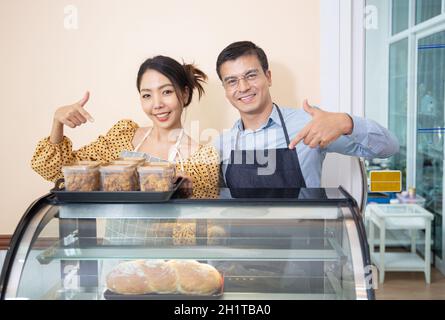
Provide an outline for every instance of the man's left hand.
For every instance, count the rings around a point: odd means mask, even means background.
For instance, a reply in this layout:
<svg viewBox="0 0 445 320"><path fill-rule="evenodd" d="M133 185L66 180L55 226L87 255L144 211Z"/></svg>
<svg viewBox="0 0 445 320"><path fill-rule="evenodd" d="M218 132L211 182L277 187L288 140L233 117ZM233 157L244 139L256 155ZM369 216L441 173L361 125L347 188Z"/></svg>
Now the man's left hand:
<svg viewBox="0 0 445 320"><path fill-rule="evenodd" d="M311 106L309 105L307 99L304 102L304 110L311 115L312 119L297 135L291 142L289 146L290 149L294 149L296 145L302 141L311 148L325 148L341 136L351 134L353 129L353 122L351 117L345 113L337 113L327 112Z"/></svg>

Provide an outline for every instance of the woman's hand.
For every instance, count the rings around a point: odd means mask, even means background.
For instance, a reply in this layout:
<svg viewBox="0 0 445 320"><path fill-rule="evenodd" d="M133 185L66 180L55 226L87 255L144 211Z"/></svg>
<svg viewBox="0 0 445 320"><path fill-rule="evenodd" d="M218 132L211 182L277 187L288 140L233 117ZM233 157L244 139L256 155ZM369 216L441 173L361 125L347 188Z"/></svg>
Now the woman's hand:
<svg viewBox="0 0 445 320"><path fill-rule="evenodd" d="M55 113L51 132L49 141L54 144L58 144L62 141L64 136L63 131L64 125L74 128L81 125L87 121L87 118L90 122L94 122L93 117L83 108L89 99L89 92L87 91L82 99L76 103L68 106L64 106L57 109Z"/></svg>
<svg viewBox="0 0 445 320"><path fill-rule="evenodd" d="M193 178L187 175L183 172L178 171L176 174L176 179L182 178L184 181L181 185L180 190L180 194L183 196L187 197L187 198L192 196L193 186Z"/></svg>
<svg viewBox="0 0 445 320"><path fill-rule="evenodd" d="M87 122L87 121L94 122L93 118L84 108L85 104L89 101L89 92L87 91L84 96L81 100L71 105L61 107L57 109L54 115L54 121L58 124L66 125L71 128L74 128L83 124Z"/></svg>

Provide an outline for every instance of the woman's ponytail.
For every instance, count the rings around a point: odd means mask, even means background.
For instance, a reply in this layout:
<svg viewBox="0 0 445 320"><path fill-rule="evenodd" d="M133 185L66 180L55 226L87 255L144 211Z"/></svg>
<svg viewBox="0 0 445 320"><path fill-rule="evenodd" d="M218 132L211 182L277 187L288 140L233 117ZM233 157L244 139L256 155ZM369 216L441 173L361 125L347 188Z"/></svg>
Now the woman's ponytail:
<svg viewBox="0 0 445 320"><path fill-rule="evenodd" d="M197 68L192 64L183 64L184 69L187 75L188 81L190 83L186 86L190 89L189 96L189 101L184 105L186 106L190 104L191 103L192 93L195 89L198 91L199 99L204 95L205 91L203 87L203 84L207 82L208 77L207 76L204 72Z"/></svg>

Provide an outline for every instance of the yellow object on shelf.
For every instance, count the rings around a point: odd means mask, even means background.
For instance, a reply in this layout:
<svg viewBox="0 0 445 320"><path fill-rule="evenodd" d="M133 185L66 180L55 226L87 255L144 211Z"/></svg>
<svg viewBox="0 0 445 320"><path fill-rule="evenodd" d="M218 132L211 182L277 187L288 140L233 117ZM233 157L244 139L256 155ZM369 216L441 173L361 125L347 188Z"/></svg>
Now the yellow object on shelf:
<svg viewBox="0 0 445 320"><path fill-rule="evenodd" d="M370 192L401 192L402 188L402 175L401 171L394 171L387 170L383 171L370 171Z"/></svg>

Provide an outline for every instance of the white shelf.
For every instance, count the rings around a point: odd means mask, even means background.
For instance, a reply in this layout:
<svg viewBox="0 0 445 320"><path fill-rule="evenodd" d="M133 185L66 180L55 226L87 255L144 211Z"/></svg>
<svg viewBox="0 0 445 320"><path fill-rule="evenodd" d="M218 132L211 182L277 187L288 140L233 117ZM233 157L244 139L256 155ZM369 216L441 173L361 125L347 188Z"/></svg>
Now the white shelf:
<svg viewBox="0 0 445 320"><path fill-rule="evenodd" d="M423 218L410 218L402 217L400 218L386 218L385 221L385 228L388 230L397 230L401 229L408 230L420 230L425 229L425 219Z"/></svg>
<svg viewBox="0 0 445 320"><path fill-rule="evenodd" d="M47 264L54 260L101 260L109 259L114 260L120 259L124 260L131 259L143 259L147 257L151 259L165 259L163 260L178 259L213 260L226 260L249 261L253 260L270 261L337 261L341 256L333 249L328 248L316 249L296 249L292 250L282 249L244 249L220 247L192 247L170 248L142 248L120 247L109 247L73 248L49 248L36 257L41 264Z"/></svg>
<svg viewBox="0 0 445 320"><path fill-rule="evenodd" d="M385 253L384 259L385 267L384 266L385 271L425 271L425 261L415 253ZM371 254L372 261L380 268L380 255L377 251Z"/></svg>

